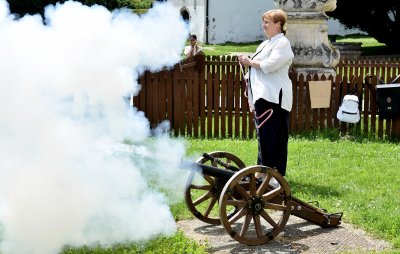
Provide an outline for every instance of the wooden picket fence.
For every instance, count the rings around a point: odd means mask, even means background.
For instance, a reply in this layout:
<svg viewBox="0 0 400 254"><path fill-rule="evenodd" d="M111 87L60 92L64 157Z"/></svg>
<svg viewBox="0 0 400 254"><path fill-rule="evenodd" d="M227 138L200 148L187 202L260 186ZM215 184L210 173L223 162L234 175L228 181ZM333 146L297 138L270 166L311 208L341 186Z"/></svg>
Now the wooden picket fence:
<svg viewBox="0 0 400 254"><path fill-rule="evenodd" d="M134 97L134 105L146 114L153 127L165 120L170 121L172 134L176 136L184 136L214 138L255 138L256 132L253 120L254 116L249 110L247 99L244 95L245 86L236 56L196 56L195 58L176 65L172 68L155 73L146 72L139 79L142 88L138 96ZM366 135L385 139L400 138L400 119L379 119L374 90L380 79L389 84L400 72L400 63L395 59L361 59L356 61L341 62L337 67L337 76L299 75L294 72L290 73L293 86L293 108L290 115L290 130L292 134L315 130L320 131L332 129L338 129L344 136L354 130ZM356 124L347 124L339 122L335 116L344 95L353 90L360 98L360 108L362 115L362 120ZM311 109L308 81L312 80L330 80L332 84L330 107L321 109ZM371 85L372 92L365 82L366 78Z"/></svg>

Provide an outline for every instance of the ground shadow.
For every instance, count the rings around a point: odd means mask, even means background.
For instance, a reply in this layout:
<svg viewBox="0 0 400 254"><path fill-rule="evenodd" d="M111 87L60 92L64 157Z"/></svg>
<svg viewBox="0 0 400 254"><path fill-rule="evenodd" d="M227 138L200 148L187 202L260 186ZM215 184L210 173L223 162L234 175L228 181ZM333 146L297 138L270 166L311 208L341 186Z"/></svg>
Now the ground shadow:
<svg viewBox="0 0 400 254"><path fill-rule="evenodd" d="M264 245L256 246L247 246L236 241L230 237L222 225L206 225L195 228L194 231L199 234L207 236L213 246L209 253L219 252L226 253L233 253L237 254L244 253L300 253L308 250L311 248L304 244L298 243L299 240L319 235L327 234L342 227L339 226L334 228L324 228L304 220L291 215L291 217L282 232L274 239Z"/></svg>

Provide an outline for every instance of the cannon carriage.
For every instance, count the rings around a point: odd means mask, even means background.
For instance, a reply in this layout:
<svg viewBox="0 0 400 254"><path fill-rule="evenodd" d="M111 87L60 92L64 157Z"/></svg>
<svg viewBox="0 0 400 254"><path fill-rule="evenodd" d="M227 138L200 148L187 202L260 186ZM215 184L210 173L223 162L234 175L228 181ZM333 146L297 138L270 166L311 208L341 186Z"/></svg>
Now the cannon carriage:
<svg viewBox="0 0 400 254"><path fill-rule="evenodd" d="M292 196L288 182L274 169L259 165L246 167L244 162L232 153L219 151L205 153L196 161L195 166L200 170L194 170L190 172L185 193L185 200L188 208L193 215L205 223L216 225L222 224L228 234L238 242L248 245L260 245L265 244L276 237L285 227L290 215L299 217L323 227L333 227L341 224L342 213L330 213L319 207L318 203L310 203L302 201Z"/></svg>

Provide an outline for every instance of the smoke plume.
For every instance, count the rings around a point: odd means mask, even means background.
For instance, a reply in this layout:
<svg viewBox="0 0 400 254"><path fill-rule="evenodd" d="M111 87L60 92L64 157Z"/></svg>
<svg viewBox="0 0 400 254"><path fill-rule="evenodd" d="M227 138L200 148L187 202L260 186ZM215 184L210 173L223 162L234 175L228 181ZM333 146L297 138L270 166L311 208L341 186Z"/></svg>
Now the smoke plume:
<svg viewBox="0 0 400 254"><path fill-rule="evenodd" d="M168 206L168 197L160 193L157 189L177 189L185 183L177 166L185 153L183 142L162 135L156 138L150 137L149 123L142 112L129 106L129 96L138 94L141 86L135 82L144 70L156 71L178 62L188 33L186 25L175 8L167 3L157 4L146 14L139 17L125 9L111 12L100 6L89 7L72 1L46 7L44 18L39 15L28 15L18 18L11 15L6 0L0 0L0 126L0 251L5 254L24 253L47 254L57 253L66 244L76 246L96 244L108 246L116 242L131 241L142 241L161 234L172 234L176 227Z"/></svg>

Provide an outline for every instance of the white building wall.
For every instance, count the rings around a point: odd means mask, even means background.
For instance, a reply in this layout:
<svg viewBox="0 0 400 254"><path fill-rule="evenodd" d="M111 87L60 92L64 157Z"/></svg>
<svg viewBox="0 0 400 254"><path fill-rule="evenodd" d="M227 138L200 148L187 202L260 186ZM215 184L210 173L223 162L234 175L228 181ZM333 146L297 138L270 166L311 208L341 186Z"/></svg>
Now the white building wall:
<svg viewBox="0 0 400 254"><path fill-rule="evenodd" d="M250 42L264 40L265 36L262 30L261 23L261 15L267 10L276 8L274 0L186 0L167 0L176 6L180 12L184 9L188 11L190 17L189 30L191 34L196 34L200 42L206 42L206 2L208 1L209 7L208 43L212 44L221 44L227 42ZM357 33L364 33L356 29L347 29L337 20L330 18L327 22L329 35L343 35Z"/></svg>
<svg viewBox="0 0 400 254"><path fill-rule="evenodd" d="M179 9L180 13L184 10L188 11L190 20L189 24L189 28L190 34L196 34L198 41L202 42L205 41L206 23L206 8L205 4L206 0L167 0Z"/></svg>
<svg viewBox="0 0 400 254"><path fill-rule="evenodd" d="M261 25L261 16L272 4L272 8L276 8L273 0L209 0L209 32L208 36L210 44L217 44L224 43L229 41L234 42L245 42L256 41L265 39Z"/></svg>

